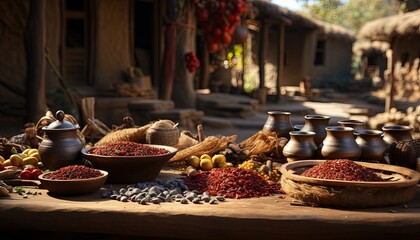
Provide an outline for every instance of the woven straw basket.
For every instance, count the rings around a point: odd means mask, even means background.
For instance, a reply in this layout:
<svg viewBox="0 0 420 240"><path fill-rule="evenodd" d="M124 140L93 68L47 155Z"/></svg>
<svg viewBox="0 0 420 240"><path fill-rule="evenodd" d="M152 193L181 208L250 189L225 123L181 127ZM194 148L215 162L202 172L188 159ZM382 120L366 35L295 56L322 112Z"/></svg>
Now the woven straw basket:
<svg viewBox="0 0 420 240"><path fill-rule="evenodd" d="M281 182L282 189L286 192L288 198L291 203L316 206L324 207L347 208L359 208L380 207L404 204L410 201L415 197L417 190L417 184L420 179L420 173L407 168L396 166L383 164L360 162L357 163L374 171L380 175L383 179L388 179L388 181L374 182L347 181L320 179L301 176L300 174L307 169L328 160L303 160L284 164L281 168L282 177Z"/></svg>
<svg viewBox="0 0 420 240"><path fill-rule="evenodd" d="M177 125L170 120L160 120L154 123L153 123L151 127L147 130L146 135L146 142L150 144L154 144L170 146L175 146L178 144L179 138L179 130L177 127Z"/></svg>

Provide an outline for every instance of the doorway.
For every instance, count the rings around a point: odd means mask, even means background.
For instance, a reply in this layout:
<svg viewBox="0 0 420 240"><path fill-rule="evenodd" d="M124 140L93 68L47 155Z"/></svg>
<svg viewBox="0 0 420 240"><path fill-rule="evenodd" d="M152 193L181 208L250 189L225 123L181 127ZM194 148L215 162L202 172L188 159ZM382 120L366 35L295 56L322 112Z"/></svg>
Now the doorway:
<svg viewBox="0 0 420 240"><path fill-rule="evenodd" d="M160 25L159 16L159 1L136 0L134 1L133 26L133 31L134 65L140 70L140 74L151 77L152 84L156 87L159 76L159 57L160 53L159 49L160 43L160 34L158 30Z"/></svg>
<svg viewBox="0 0 420 240"><path fill-rule="evenodd" d="M90 1L86 0L65 0L63 3L63 44L62 42L63 71L64 77L69 85L78 86L85 86L91 84L89 76L90 48L90 34L91 30L90 23Z"/></svg>

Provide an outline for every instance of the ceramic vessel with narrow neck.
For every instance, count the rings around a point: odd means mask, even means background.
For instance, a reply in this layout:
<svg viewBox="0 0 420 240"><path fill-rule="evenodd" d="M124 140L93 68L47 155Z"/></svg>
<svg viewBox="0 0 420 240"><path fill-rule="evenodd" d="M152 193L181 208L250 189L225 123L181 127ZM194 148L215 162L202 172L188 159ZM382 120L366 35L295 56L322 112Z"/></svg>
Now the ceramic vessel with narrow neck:
<svg viewBox="0 0 420 240"><path fill-rule="evenodd" d="M356 136L356 142L361 150L361 155L359 160L362 161L373 162L377 162L384 163L383 155L387 147L386 143L383 141L382 136L383 132L378 130L358 130L354 132Z"/></svg>
<svg viewBox="0 0 420 240"><path fill-rule="evenodd" d="M354 129L349 127L334 126L326 127L327 135L323 142L322 141L321 151L320 151L323 158L328 159L341 159L358 160L361 155L361 150L357 144L354 137Z"/></svg>
<svg viewBox="0 0 420 240"><path fill-rule="evenodd" d="M313 159L316 153L317 147L314 141L315 132L294 131L290 131L290 139L284 147L283 150L283 154L287 159L288 162L292 162L298 160Z"/></svg>
<svg viewBox="0 0 420 240"><path fill-rule="evenodd" d="M304 125L301 131L311 132L315 132L314 140L316 145L319 146L327 135L326 130L325 128L328 127L329 121L331 117L323 115L307 115L304 117L305 119Z"/></svg>
<svg viewBox="0 0 420 240"><path fill-rule="evenodd" d="M355 130L362 130L366 129L366 122L361 121L357 120L354 120L349 119L345 120L341 120L337 122L338 124L339 125L345 127L351 127Z"/></svg>
<svg viewBox="0 0 420 240"><path fill-rule="evenodd" d="M396 141L409 140L413 140L412 133L413 129L411 126L399 125L391 125L387 126L383 126L382 128L383 133L384 132L383 136L383 140L388 144L390 144Z"/></svg>
<svg viewBox="0 0 420 240"><path fill-rule="evenodd" d="M268 111L268 117L263 127L263 131L270 132L275 132L277 133L277 137L282 137L290 139L289 138L289 132L293 130L293 126L291 122L290 117L291 113L289 112L277 111Z"/></svg>

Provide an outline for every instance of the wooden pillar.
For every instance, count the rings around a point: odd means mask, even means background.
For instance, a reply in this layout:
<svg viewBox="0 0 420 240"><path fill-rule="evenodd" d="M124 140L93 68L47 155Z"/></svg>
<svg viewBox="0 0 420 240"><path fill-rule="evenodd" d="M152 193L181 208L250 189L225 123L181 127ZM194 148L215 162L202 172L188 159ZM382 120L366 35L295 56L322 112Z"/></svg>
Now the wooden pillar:
<svg viewBox="0 0 420 240"><path fill-rule="evenodd" d="M260 81L259 84L259 88L264 88L265 86L265 64L267 57L267 50L269 42L268 43L269 37L268 39L269 29L269 23L263 18L262 17L259 33L260 38L259 45L259 77Z"/></svg>
<svg viewBox="0 0 420 240"><path fill-rule="evenodd" d="M26 31L25 32L25 41L27 60L26 98L25 107L25 121L35 123L44 115L47 108L45 90L45 73L46 61L44 52L46 44L46 11L45 13L46 0L30 0L29 14Z"/></svg>
<svg viewBox="0 0 420 240"><path fill-rule="evenodd" d="M386 53L387 58L388 62L388 71L387 71L389 74L386 83L385 89L386 93L385 106L385 112L390 112L391 108L395 107L394 106L394 95L395 91L394 82L394 64L395 54L393 50L393 40L391 43L391 47Z"/></svg>
<svg viewBox="0 0 420 240"><path fill-rule="evenodd" d="M281 22L279 26L279 46L278 59L277 64L278 62L277 71L278 69L277 78L277 93L276 100L279 101L281 100L281 90L282 82L284 75L284 52L285 32L285 23Z"/></svg>
<svg viewBox="0 0 420 240"><path fill-rule="evenodd" d="M201 49L200 47L201 52L200 67L200 80L199 87L200 89L204 89L209 88L210 70L210 59L208 48L206 45L206 43L203 38L201 45L200 43Z"/></svg>
<svg viewBox="0 0 420 240"><path fill-rule="evenodd" d="M175 24L176 16L176 0L167 0L167 21L165 33L165 44L164 57L162 69L163 69L162 80L159 86L159 98L166 100L171 100L172 98L173 85L174 79L176 59L176 34L177 29Z"/></svg>
<svg viewBox="0 0 420 240"><path fill-rule="evenodd" d="M160 30L162 26L161 19L162 19L161 12L160 7L161 9L160 2L161 1L153 1L153 12L154 10L153 17L153 33L152 40L153 38L151 53L152 51L151 61L152 59L152 80L154 83L158 83L161 76L160 72L161 68L161 59L160 55L161 51L161 34ZM163 86L154 86L158 89ZM155 84L158 85L160 84Z"/></svg>

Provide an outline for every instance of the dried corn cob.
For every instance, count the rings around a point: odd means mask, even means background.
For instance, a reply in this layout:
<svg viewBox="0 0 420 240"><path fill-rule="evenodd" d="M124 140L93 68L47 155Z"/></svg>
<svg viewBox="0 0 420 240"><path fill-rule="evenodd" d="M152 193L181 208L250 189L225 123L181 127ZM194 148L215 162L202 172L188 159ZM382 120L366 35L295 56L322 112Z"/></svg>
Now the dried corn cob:
<svg viewBox="0 0 420 240"><path fill-rule="evenodd" d="M147 130L151 125L152 124L148 124L141 127L135 128L129 128L112 131L108 133L101 139L95 144L95 147L104 145L120 141L125 141L138 142L144 139Z"/></svg>

